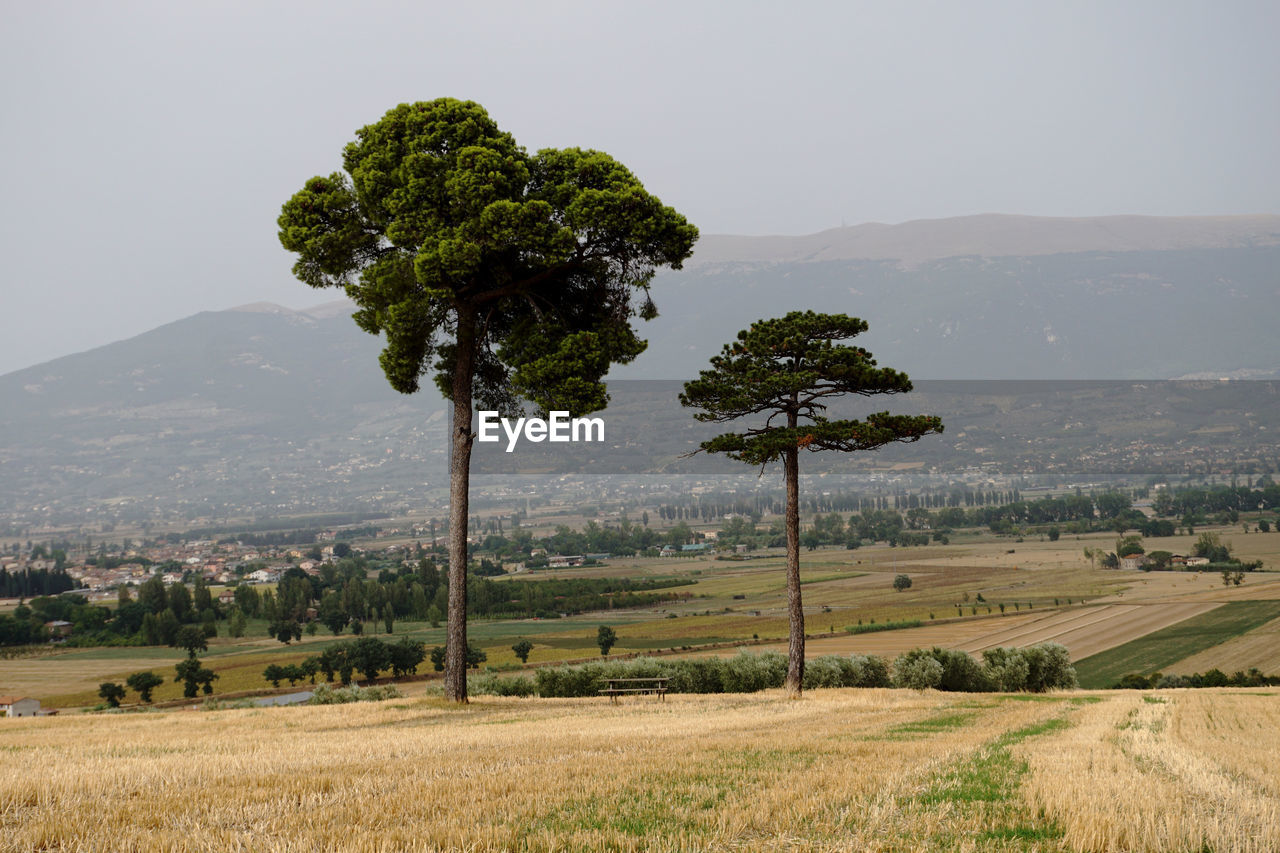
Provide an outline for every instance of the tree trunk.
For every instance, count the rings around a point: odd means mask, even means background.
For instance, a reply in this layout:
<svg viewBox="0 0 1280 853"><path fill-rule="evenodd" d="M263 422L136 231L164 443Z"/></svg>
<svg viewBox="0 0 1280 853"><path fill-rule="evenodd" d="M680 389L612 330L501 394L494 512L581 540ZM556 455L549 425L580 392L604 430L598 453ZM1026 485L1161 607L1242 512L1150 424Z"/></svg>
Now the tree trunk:
<svg viewBox="0 0 1280 853"><path fill-rule="evenodd" d="M452 388L453 420L451 430L448 604L444 684L445 698L460 703L467 702L466 668L467 642L467 588L469 485L469 468L473 437L471 433L472 387L475 348L476 318L474 310L458 307L456 360Z"/></svg>
<svg viewBox="0 0 1280 853"><path fill-rule="evenodd" d="M792 697L800 697L802 688L805 660L805 634L799 570L799 548L798 447L789 447L783 454L786 495L785 523L787 544L786 567L789 625L788 670L785 683L786 693ZM793 428L796 415L792 413L789 419Z"/></svg>

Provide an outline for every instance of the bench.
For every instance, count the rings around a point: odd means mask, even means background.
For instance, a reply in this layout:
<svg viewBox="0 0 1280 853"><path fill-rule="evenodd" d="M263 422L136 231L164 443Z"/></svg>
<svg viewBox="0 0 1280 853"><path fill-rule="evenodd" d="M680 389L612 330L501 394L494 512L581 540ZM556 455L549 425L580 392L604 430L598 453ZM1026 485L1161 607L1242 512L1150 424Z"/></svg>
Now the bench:
<svg viewBox="0 0 1280 853"><path fill-rule="evenodd" d="M629 694L657 694L664 702L669 679L665 677L651 677L649 678L615 678L605 679L608 686L598 691L603 695L608 695L613 703L616 704L620 695Z"/></svg>

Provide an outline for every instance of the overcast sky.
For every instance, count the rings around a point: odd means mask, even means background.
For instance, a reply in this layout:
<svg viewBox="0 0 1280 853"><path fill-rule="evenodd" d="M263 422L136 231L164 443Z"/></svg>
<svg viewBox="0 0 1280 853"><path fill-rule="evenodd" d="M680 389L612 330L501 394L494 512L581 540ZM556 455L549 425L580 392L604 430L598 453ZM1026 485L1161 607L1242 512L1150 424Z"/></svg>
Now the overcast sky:
<svg viewBox="0 0 1280 853"><path fill-rule="evenodd" d="M728 2L238 3L2 2L0 84L4 185L0 200L4 329L0 337L0 374L135 334L193 313L263 300L304 308L336 297L293 280L274 225L281 205L309 176L339 169L342 146L396 103L447 96L477 100L526 148L579 146L603 149L630 167L650 189L708 233L805 234L836 226L993 212L1050 215L1280 213L1279 2L1268 2L764 3Z"/></svg>

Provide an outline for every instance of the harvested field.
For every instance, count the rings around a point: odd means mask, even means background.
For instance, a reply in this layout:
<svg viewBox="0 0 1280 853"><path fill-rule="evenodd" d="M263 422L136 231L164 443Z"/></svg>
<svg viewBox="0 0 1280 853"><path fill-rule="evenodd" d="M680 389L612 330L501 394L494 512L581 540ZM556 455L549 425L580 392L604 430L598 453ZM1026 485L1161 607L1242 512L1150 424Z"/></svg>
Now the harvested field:
<svg viewBox="0 0 1280 853"><path fill-rule="evenodd" d="M914 648L938 646L976 653L997 646L1026 646L1044 642L1057 642L1067 647L1074 661L1125 643L1220 606L1213 602L1145 605L1104 605L1044 612L1026 612L896 630L809 640L806 644L806 656L859 653L892 657ZM760 647L786 652L786 643L775 643ZM735 650L719 650L713 654L731 655Z"/></svg>
<svg viewBox="0 0 1280 853"><path fill-rule="evenodd" d="M1265 691L1175 691L1158 703L1126 691L1093 696L1076 692L1030 697L881 690L829 690L788 701L778 691L752 695L670 696L665 701L481 699L461 708L423 699L341 706L24 719L0 725L0 749L14 758L0 766L0 848L98 851L293 850L400 851L719 849L858 850L1158 850L1210 848L1219 851L1275 850L1280 844L1277 700Z"/></svg>
<svg viewBox="0 0 1280 853"><path fill-rule="evenodd" d="M1077 669L1081 685L1087 687L1109 687L1127 673L1150 675L1189 657L1202 653L1280 617L1280 601L1230 602L1210 611L1184 620L1077 662Z"/></svg>
<svg viewBox="0 0 1280 853"><path fill-rule="evenodd" d="M1022 791L1027 805L1062 827L1061 847L1070 850L1161 850L1272 851L1280 848L1280 747L1275 743L1280 724L1280 703L1265 692L1190 690L1161 692L1155 696L1120 691L1115 698L1080 711L1077 724L1054 738L1031 739L1014 750L1029 767Z"/></svg>
<svg viewBox="0 0 1280 853"><path fill-rule="evenodd" d="M1228 674L1257 668L1267 675L1280 674L1280 619L1276 619L1246 633L1197 654L1185 658L1166 667L1163 671L1173 674L1188 674L1201 673L1216 668Z"/></svg>
<svg viewBox="0 0 1280 853"><path fill-rule="evenodd" d="M1218 601L1260 600L1280 598L1280 574L1269 572L1246 573L1242 586L1224 587L1219 574L1188 572L1152 572L1135 574L1126 573L1132 585L1117 598L1126 602L1135 601L1147 602L1189 600Z"/></svg>
<svg viewBox="0 0 1280 853"><path fill-rule="evenodd" d="M1171 603L1155 605L1110 605L1052 614L1025 627L1000 631L980 638L981 645L968 644L957 647L972 652L996 646L1025 646L1043 642L1057 642L1070 649L1072 660L1077 660L1122 644L1151 632L1213 609L1219 605L1215 603Z"/></svg>
<svg viewBox="0 0 1280 853"><path fill-rule="evenodd" d="M54 661L46 657L0 661L0 691L18 695L45 696L51 693L88 693L95 696L100 683L106 680L103 676L104 667L102 661L90 659L79 661ZM126 673L151 669L171 678L175 661L179 659L176 655L141 657L128 660ZM51 672L56 680L51 682Z"/></svg>

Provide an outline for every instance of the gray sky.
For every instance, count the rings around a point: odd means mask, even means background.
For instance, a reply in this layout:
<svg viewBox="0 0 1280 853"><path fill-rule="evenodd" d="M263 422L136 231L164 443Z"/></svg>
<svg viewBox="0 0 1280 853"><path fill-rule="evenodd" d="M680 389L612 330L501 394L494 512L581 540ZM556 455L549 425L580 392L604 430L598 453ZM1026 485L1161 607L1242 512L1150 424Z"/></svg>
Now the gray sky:
<svg viewBox="0 0 1280 853"><path fill-rule="evenodd" d="M294 281L274 227L280 206L310 175L337 170L342 146L396 103L448 96L477 100L527 148L579 146L607 150L706 233L805 234L836 226L993 212L1050 215L1280 213L1279 4L1273 2L757 3L735 2L233 3L3 2L0 83L3 158L0 374L129 336L196 312L264 300L301 308L337 297Z"/></svg>

